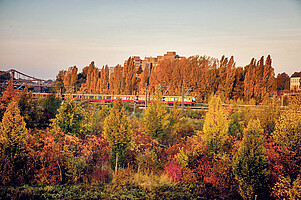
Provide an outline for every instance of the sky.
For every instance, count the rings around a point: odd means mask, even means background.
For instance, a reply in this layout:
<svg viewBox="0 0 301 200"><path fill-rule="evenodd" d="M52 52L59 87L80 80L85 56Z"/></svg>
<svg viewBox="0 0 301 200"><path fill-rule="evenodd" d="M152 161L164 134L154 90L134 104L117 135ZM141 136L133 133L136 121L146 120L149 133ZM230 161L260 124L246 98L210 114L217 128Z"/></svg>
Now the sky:
<svg viewBox="0 0 301 200"><path fill-rule="evenodd" d="M176 51L178 55L187 57L196 55L220 58L223 54L227 57L235 56L236 66L245 66L250 63L251 57L259 60L261 56L271 56L275 74L285 72L290 75L296 71L301 71L301 0L179 0L23 0L0 0L0 70L15 69L31 76L44 79L54 79L60 70L66 70L72 66L78 66L79 72L93 60L96 66L100 68L105 65L114 66L121 64L130 56L153 56L162 55L168 51Z"/></svg>

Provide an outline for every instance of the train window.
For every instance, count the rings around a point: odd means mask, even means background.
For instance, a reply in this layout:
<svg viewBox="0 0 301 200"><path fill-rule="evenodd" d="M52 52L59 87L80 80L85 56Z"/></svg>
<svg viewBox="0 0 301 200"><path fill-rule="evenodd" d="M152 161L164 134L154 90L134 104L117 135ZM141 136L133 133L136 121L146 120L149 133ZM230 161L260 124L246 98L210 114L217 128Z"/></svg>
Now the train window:
<svg viewBox="0 0 301 200"><path fill-rule="evenodd" d="M111 99L111 96L107 96L107 99Z"/></svg>
<svg viewBox="0 0 301 200"><path fill-rule="evenodd" d="M187 98L184 98L184 101L187 101Z"/></svg>
<svg viewBox="0 0 301 200"><path fill-rule="evenodd" d="M175 101L175 98L170 98L170 101Z"/></svg>
<svg viewBox="0 0 301 200"><path fill-rule="evenodd" d="M96 98L101 99L102 99L102 96L99 96Z"/></svg>
<svg viewBox="0 0 301 200"><path fill-rule="evenodd" d="M195 102L195 97L191 97L192 102Z"/></svg>
<svg viewBox="0 0 301 200"><path fill-rule="evenodd" d="M116 100L117 98L115 95L113 99Z"/></svg>

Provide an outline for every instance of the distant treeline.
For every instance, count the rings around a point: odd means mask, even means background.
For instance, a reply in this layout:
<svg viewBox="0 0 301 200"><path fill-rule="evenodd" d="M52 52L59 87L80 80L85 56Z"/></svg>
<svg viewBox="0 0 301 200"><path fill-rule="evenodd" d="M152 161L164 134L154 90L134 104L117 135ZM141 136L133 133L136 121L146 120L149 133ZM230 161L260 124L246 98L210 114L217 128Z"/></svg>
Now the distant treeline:
<svg viewBox="0 0 301 200"><path fill-rule="evenodd" d="M93 61L88 66L84 67L80 74L76 66L71 67L67 70L61 70L56 77L56 89L66 92L98 93L105 94L145 94L145 85L155 85L168 86L168 95L181 95L181 91L182 85L192 89L191 95L194 95L199 102L207 101L209 96L214 93L218 93L223 100L235 99L239 99L247 101L254 99L257 103L262 101L266 96L276 94L276 90L289 90L289 76L284 73L280 74L275 78L274 68L272 66L272 60L269 54L265 60L263 56L257 61L254 57L246 67L236 67L233 55L230 59L223 56L219 59L205 56L192 56L188 58L183 58L179 60L174 60L168 59L162 60L150 70L147 66L144 70L135 67L134 59L129 57L124 66L118 65L111 70L107 65L100 69L96 67ZM153 93L154 87L149 87L148 91Z"/></svg>

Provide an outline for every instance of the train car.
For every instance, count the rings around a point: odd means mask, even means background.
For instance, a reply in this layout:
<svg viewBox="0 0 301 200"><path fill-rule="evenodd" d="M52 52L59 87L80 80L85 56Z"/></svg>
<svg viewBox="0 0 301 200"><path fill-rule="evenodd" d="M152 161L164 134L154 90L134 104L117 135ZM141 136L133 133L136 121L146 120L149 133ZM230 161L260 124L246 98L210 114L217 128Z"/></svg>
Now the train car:
<svg viewBox="0 0 301 200"><path fill-rule="evenodd" d="M73 100L80 101L87 101L94 102L107 103L111 102L116 101L116 99L120 98L122 102L135 103L140 104L144 104L145 102L145 95L120 95L100 94L69 94L67 95L71 95ZM182 103L182 96L163 96L162 98L163 102L169 105L173 105L176 101ZM195 97L191 96L185 96L184 99L184 104L187 105L194 105L195 103ZM46 98L51 93L33 93L33 98ZM63 94L60 98L64 100L67 94ZM151 101L148 97L147 101L151 103Z"/></svg>

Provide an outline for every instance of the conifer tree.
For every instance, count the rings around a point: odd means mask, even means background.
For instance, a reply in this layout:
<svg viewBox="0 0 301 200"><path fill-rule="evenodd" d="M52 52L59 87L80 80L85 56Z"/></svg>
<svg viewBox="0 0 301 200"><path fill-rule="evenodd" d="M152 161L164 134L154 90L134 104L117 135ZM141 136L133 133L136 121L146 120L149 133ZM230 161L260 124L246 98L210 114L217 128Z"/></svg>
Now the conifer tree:
<svg viewBox="0 0 301 200"><path fill-rule="evenodd" d="M242 143L239 149L238 148L238 153L234 156L232 170L233 168L233 173L238 182L239 186L239 192L241 196L245 199L255 199L255 195L257 195L258 199L264 199L264 195L268 194L267 189L267 184L269 176L269 162L267 156L265 156L265 149L263 145L264 139L263 133L263 129L261 127L260 122L257 118L257 120L251 120L248 125L244 132Z"/></svg>
<svg viewBox="0 0 301 200"><path fill-rule="evenodd" d="M71 134L72 135L83 137L85 133L89 133L91 128L91 124L88 120L88 115L81 106L77 104L74 100L68 98L58 110L58 113L55 118L51 120L52 122L51 126L54 131L60 131Z"/></svg>
<svg viewBox="0 0 301 200"><path fill-rule="evenodd" d="M289 104L288 109L281 113L280 117L278 119L275 124L275 129L272 135L273 138L278 145L286 147L291 149L296 152L298 156L301 156L301 102L301 97L299 96L295 96L297 97L292 98L290 103Z"/></svg>
<svg viewBox="0 0 301 200"><path fill-rule="evenodd" d="M20 113L23 117L25 121L26 125L27 128L31 128L31 129L43 126L45 122L44 123L43 113L41 109L39 107L38 102L37 100L32 98L32 92L29 92L27 87L25 87L22 92L21 92L19 101Z"/></svg>
<svg viewBox="0 0 301 200"><path fill-rule="evenodd" d="M26 124L23 118L20 114L20 111L18 107L18 102L14 101L11 101L8 106L4 114L2 121L0 125L0 183L5 185L10 184L21 183L25 181L24 177L26 174L26 163L27 153L26 142L28 138L28 133L26 128Z"/></svg>
<svg viewBox="0 0 301 200"><path fill-rule="evenodd" d="M108 142L111 149L111 160L112 168L114 169L116 165L116 159L117 161L117 166L119 166L124 167L127 150L131 141L132 131L132 129L128 119L126 115L124 107L123 107L120 99L116 100L113 105L114 106L110 109L110 113L106 118L104 122L104 136L105 138Z"/></svg>
<svg viewBox="0 0 301 200"><path fill-rule="evenodd" d="M162 101L162 97L161 92L157 89L154 96L152 97L150 105L145 109L144 118L144 123L146 131L151 137L151 138L156 139L163 140L166 134L166 132L170 126L170 122L169 117L165 108L165 106Z"/></svg>
<svg viewBox="0 0 301 200"><path fill-rule="evenodd" d="M2 96L0 98L0 121L1 121L5 111L9 103L13 100L15 100L16 101L19 97L20 94L19 91L20 90L14 89L13 81L12 77L8 82L8 86L5 89Z"/></svg>
<svg viewBox="0 0 301 200"><path fill-rule="evenodd" d="M204 133L203 138L206 143L209 152L216 153L217 155L220 151L223 145L226 141L228 137L228 124L227 117L223 108L222 105L221 99L216 95L212 96L209 102L209 109L207 113L206 112L206 116L203 129Z"/></svg>

